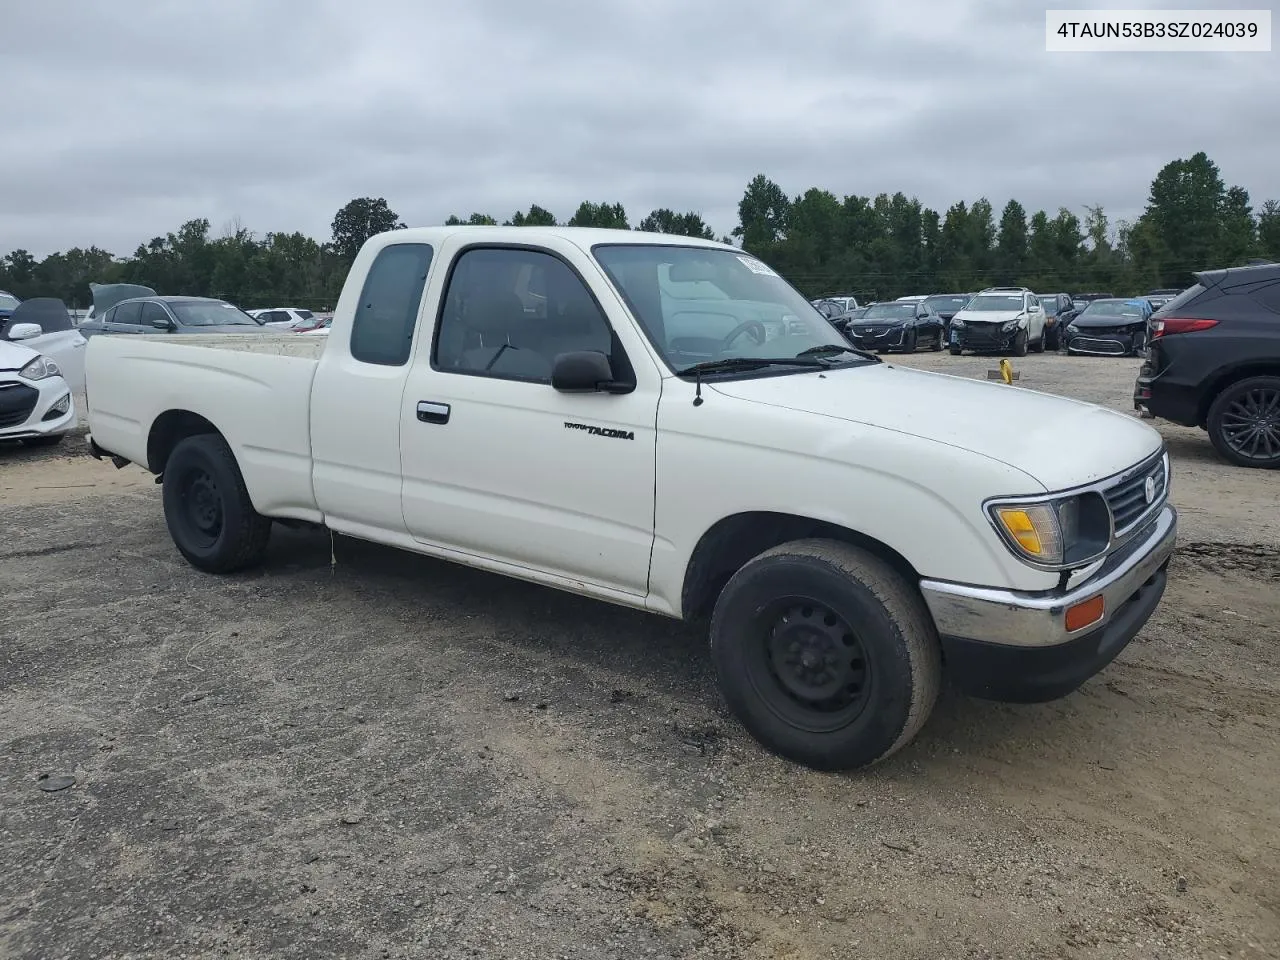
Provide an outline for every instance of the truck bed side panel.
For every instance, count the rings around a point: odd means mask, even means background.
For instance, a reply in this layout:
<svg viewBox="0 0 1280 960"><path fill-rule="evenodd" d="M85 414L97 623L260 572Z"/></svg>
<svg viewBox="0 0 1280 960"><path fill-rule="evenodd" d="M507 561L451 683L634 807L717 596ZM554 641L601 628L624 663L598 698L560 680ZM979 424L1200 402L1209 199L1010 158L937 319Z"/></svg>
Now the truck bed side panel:
<svg viewBox="0 0 1280 960"><path fill-rule="evenodd" d="M91 339L87 352L87 385L90 427L94 439L102 448L146 467L149 436L158 419L170 412L186 411L201 416L215 426L233 449L255 508L263 515L321 520L312 489L309 426L310 391L317 364L309 345L271 347L272 336L254 335L251 345L236 342L251 339L224 335L191 335L181 338L158 336L99 336Z"/></svg>

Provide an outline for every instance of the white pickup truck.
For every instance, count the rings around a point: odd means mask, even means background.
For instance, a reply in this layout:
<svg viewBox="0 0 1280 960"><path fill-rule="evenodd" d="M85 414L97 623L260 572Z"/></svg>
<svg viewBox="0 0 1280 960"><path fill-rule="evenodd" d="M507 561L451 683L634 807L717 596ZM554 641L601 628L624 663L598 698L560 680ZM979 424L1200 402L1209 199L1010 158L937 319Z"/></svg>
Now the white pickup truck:
<svg viewBox="0 0 1280 960"><path fill-rule="evenodd" d="M450 227L399 230L370 238L352 265L327 339L274 334L98 337L89 341L87 371L92 451L161 475L166 523L179 550L197 569L224 574L261 561L274 520L299 521L675 618L709 618L712 655L722 692L745 727L770 750L815 768L852 768L884 758L911 740L926 720L945 677L975 696L1014 701L1048 700L1068 693L1106 665L1147 622L1163 593L1177 529L1160 435L1129 415L1020 388L901 368L855 350L805 299L765 264L734 247L692 238L573 228Z"/></svg>

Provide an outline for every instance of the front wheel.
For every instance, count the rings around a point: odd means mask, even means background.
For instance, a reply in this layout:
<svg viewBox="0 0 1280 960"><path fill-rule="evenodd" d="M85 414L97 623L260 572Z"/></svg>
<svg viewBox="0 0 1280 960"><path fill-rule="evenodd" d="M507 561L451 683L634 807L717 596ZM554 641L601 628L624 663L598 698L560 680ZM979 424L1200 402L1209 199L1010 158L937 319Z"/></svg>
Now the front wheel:
<svg viewBox="0 0 1280 960"><path fill-rule="evenodd" d="M918 345L918 334L914 329L905 333L903 337L903 344L901 348L903 353L914 353Z"/></svg>
<svg viewBox="0 0 1280 960"><path fill-rule="evenodd" d="M952 344L949 349L950 349L950 354L954 356L959 356L963 353L963 348L957 344Z"/></svg>
<svg viewBox="0 0 1280 960"><path fill-rule="evenodd" d="M1229 462L1239 466L1271 469L1280 468L1280 377L1260 376L1246 379L1230 385L1216 397L1209 408L1206 424L1210 439L1218 453Z"/></svg>
<svg viewBox="0 0 1280 960"><path fill-rule="evenodd" d="M941 651L935 629L919 595L890 566L866 551L838 541L806 540L780 545L751 560L732 577L716 603L711 625L711 651L720 688L735 715L758 741L776 754L819 770L851 769L872 764L894 753L913 738L925 722L937 698L941 681Z"/></svg>
<svg viewBox="0 0 1280 960"><path fill-rule="evenodd" d="M271 530L271 520L256 513L231 448L219 434L201 434L179 441L170 455L163 471L163 501L166 522L176 547L193 566L210 573L229 573L256 564L265 552Z"/></svg>
<svg viewBox="0 0 1280 960"><path fill-rule="evenodd" d="M1046 347L1046 333L1042 331L1041 335L1031 346L1031 351L1038 354L1043 353Z"/></svg>
<svg viewBox="0 0 1280 960"><path fill-rule="evenodd" d="M1046 349L1056 352L1060 349L1060 335L1057 327L1047 328L1045 334L1045 345Z"/></svg>
<svg viewBox="0 0 1280 960"><path fill-rule="evenodd" d="M1020 331L1015 337L1013 351L1013 355L1017 357L1023 357L1027 356L1028 350L1028 331Z"/></svg>
<svg viewBox="0 0 1280 960"><path fill-rule="evenodd" d="M940 352L943 348L945 335L943 330L939 329L936 334L930 346L931 352Z"/></svg>
<svg viewBox="0 0 1280 960"><path fill-rule="evenodd" d="M1135 334L1132 340L1130 352L1132 356L1139 357L1145 356L1147 339L1145 332L1140 332Z"/></svg>

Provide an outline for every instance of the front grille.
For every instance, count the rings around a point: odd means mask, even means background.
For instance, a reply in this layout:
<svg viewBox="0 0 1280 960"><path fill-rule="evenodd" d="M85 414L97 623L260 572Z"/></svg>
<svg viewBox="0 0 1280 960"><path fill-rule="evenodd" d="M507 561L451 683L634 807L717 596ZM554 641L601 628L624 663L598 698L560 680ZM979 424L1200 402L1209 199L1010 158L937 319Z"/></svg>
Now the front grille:
<svg viewBox="0 0 1280 960"><path fill-rule="evenodd" d="M1127 345L1116 340L1077 336L1069 342L1070 349L1086 352L1105 354L1122 355L1127 352Z"/></svg>
<svg viewBox="0 0 1280 960"><path fill-rule="evenodd" d="M998 347L1007 344L1016 335L1016 331L1008 332L1002 331L999 324L974 324L970 323L961 329L960 337L963 344L974 348L991 347Z"/></svg>
<svg viewBox="0 0 1280 960"><path fill-rule="evenodd" d="M1102 492L1113 514L1116 535L1121 537L1162 504L1167 495L1167 480L1164 462L1162 454L1125 476ZM1153 479L1153 496L1151 502L1147 503L1145 491L1147 478Z"/></svg>
<svg viewBox="0 0 1280 960"><path fill-rule="evenodd" d="M0 427L10 427L24 423L30 417L39 397L39 392L34 388L18 383L0 383Z"/></svg>

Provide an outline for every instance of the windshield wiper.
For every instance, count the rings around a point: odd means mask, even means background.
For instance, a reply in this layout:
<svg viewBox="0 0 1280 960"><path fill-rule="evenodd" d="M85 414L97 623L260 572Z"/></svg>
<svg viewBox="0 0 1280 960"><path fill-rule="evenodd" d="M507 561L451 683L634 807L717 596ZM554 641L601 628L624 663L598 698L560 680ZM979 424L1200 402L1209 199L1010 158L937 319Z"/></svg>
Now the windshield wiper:
<svg viewBox="0 0 1280 960"><path fill-rule="evenodd" d="M797 355L798 357L817 356L834 352L841 352L850 353L878 362L882 362L881 358L876 354L850 346L835 344L823 344L803 350Z"/></svg>
<svg viewBox="0 0 1280 960"><path fill-rule="evenodd" d="M815 368L827 366L815 358L801 357L779 358L733 357L697 363L677 371L677 376L698 375L711 373L754 370L776 365L790 365Z"/></svg>

